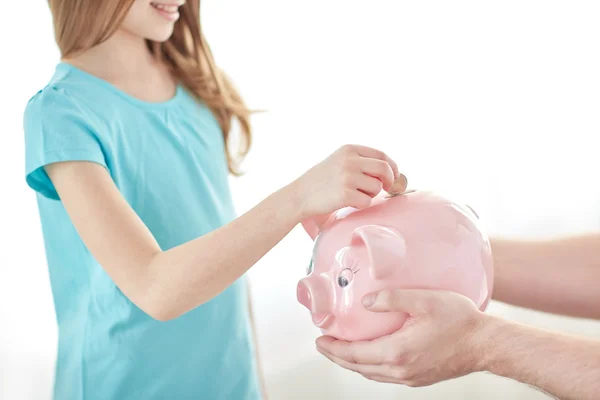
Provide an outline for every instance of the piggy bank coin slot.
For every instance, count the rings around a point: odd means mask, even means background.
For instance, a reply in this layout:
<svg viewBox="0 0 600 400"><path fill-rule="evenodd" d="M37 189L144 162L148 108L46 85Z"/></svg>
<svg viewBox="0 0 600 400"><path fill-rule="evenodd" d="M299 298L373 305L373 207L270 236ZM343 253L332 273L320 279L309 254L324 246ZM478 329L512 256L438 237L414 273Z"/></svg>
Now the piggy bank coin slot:
<svg viewBox="0 0 600 400"><path fill-rule="evenodd" d="M392 193L388 192L388 196L387 194L386 198L391 198L400 196L416 192L415 188L398 193Z"/></svg>

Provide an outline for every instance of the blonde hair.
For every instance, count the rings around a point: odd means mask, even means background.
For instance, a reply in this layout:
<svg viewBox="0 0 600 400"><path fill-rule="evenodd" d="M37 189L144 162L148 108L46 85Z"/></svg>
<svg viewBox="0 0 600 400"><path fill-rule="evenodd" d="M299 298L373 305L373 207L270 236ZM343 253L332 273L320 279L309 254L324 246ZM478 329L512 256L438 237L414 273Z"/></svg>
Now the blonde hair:
<svg viewBox="0 0 600 400"><path fill-rule="evenodd" d="M146 42L153 55L162 60L168 67L172 73L189 91L210 108L221 127L225 143L227 161L230 173L240 175L239 164L248 153L252 139L251 127L249 121L250 112L237 91L225 74L215 64L211 51L201 30L200 21L200 0L188 0L180 9L180 19L175 23L173 35L164 43ZM122 23L135 0L48 0L53 19L55 39L61 53L61 58L66 58L95 46L109 39ZM236 153L231 152L229 138L234 116L239 123L242 136Z"/></svg>

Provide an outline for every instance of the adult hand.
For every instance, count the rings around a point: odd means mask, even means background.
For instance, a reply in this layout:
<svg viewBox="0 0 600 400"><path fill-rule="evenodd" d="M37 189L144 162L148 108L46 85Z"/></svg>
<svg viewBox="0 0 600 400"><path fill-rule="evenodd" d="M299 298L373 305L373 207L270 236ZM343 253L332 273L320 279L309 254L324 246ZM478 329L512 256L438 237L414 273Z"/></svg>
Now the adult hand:
<svg viewBox="0 0 600 400"><path fill-rule="evenodd" d="M374 312L404 312L410 315L403 327L393 334L369 341L346 342L324 336L317 339L317 349L329 359L342 367L356 372L371 380L389 383L396 383L414 387L425 386L471 373L480 370L483 365L483 330L487 316L479 311L471 300L454 292L425 290L387 290L366 296L363 302L368 309Z"/></svg>

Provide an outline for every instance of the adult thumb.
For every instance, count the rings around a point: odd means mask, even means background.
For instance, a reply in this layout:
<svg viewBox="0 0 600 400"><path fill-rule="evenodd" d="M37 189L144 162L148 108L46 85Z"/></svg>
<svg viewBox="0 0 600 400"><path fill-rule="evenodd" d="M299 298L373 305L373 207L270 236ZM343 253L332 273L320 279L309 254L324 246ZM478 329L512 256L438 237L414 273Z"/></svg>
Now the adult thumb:
<svg viewBox="0 0 600 400"><path fill-rule="evenodd" d="M427 309L426 304L430 304L430 300L432 296L431 292L426 290L404 289L400 289L390 290L388 289L366 295L363 299L363 304L369 311L378 312L404 312L412 315L416 315L425 313Z"/></svg>

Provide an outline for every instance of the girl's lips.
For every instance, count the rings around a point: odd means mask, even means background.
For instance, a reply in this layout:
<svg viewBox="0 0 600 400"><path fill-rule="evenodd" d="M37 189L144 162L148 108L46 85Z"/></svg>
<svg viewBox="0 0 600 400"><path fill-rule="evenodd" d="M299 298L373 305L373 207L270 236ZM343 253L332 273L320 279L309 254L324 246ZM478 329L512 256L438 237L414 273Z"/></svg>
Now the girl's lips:
<svg viewBox="0 0 600 400"><path fill-rule="evenodd" d="M178 10L181 5L180 4L166 3L156 2L152 2L151 4L155 10L159 13L165 18L170 21L175 21L179 18L179 14Z"/></svg>

